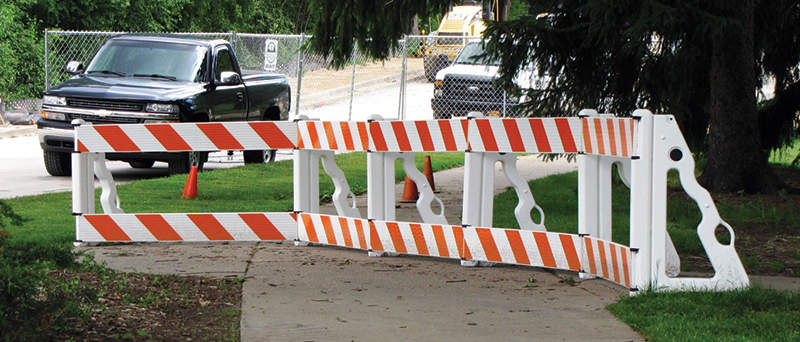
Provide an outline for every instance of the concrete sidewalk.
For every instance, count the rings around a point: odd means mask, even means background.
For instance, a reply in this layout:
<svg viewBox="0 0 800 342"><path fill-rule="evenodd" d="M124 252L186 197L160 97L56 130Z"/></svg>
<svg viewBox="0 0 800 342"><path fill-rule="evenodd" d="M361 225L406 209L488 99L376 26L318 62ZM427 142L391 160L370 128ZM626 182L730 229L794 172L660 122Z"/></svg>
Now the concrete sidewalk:
<svg viewBox="0 0 800 342"><path fill-rule="evenodd" d="M122 271L220 277L235 276L244 278L241 331L241 341L508 341L641 341L641 337L605 310L606 306L627 290L604 280L580 280L574 272L549 271L521 266L462 267L458 260L406 256L396 257L369 257L365 251L331 247L297 247L288 241L283 243L167 243L120 245L84 248L94 252L97 260ZM434 177L437 195L444 203L446 216L451 224L460 224L463 168L435 173ZM564 162L543 163L534 156L519 157L518 168L523 177L530 179L575 170L578 166ZM404 204L396 209L399 221L419 221L414 204ZM498 194L508 186L502 172L497 172L495 187ZM364 215L366 202L363 197L357 200ZM325 213L335 213L329 204L320 210ZM402 184L397 184L397 197L402 195Z"/></svg>

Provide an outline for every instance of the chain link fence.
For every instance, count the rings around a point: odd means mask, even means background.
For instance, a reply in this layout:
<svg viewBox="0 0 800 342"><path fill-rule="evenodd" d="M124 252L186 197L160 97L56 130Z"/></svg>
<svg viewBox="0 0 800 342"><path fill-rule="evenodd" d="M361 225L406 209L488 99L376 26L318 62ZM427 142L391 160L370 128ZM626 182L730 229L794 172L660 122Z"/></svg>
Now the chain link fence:
<svg viewBox="0 0 800 342"><path fill-rule="evenodd" d="M224 33L177 33L185 36L227 39L231 43L244 73L261 72L274 72L284 74L288 77L292 92L292 116L304 115L325 120L342 120L342 113L346 111L348 120L365 120L368 116L377 114L385 118L407 119L406 112L413 111L414 117L445 118L465 115L471 111L481 111L488 115L497 115L498 111L467 105L458 105L451 111L431 110L435 91L433 82L438 72L452 64L466 42L472 41L478 38L422 36L409 36L400 42L401 48L393 52L390 59L383 61L372 60L356 51L344 69L334 70L329 67L330 63L323 56L304 53L301 48L309 37L304 35L275 35L228 32ZM64 81L70 76L62 71L68 61L79 61L87 63L105 40L121 32L45 31L45 90ZM460 74L461 79L475 77L480 79L462 87L468 91L474 82L484 82L483 86L493 89L488 101L502 102L506 94L493 88L492 75L480 71L480 75ZM516 112L506 111L498 114L504 116L520 115ZM458 96L470 98L470 92ZM407 91L410 86L414 91Z"/></svg>

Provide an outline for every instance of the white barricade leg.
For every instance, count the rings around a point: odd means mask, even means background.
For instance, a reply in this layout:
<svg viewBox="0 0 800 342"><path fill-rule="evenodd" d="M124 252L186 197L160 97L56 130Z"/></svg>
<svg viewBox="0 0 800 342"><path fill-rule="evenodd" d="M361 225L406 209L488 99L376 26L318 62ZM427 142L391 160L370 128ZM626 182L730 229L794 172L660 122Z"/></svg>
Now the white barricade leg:
<svg viewBox="0 0 800 342"><path fill-rule="evenodd" d="M435 195L425 175L416 168L415 161L415 152L368 152L368 217L373 220L395 221L395 160L401 160L406 175L417 184L419 195L416 206L424 223L435 224L448 224L445 217L443 203ZM442 210L436 214L430 207L435 201Z"/></svg>
<svg viewBox="0 0 800 342"><path fill-rule="evenodd" d="M320 160L325 171L331 178L335 188L332 200L339 216L361 218L361 214L357 208L355 196L351 191L343 172L335 163L335 152L326 150L315 150L295 149L294 154L294 166L293 170L294 180L294 212L319 213L319 170ZM309 243L296 240L295 245L306 245ZM352 198L352 205L348 204L348 198Z"/></svg>
<svg viewBox="0 0 800 342"><path fill-rule="evenodd" d="M76 246L84 244L79 223L78 222L82 214L94 214L95 209L94 194L94 187L93 154L76 152L71 154L72 180L72 212L75 217L76 237L75 244Z"/></svg>
<svg viewBox="0 0 800 342"><path fill-rule="evenodd" d="M448 224L444 214L444 204L434 193L432 187L428 182L427 177L417 169L415 162L415 153L400 153L395 155L397 159L401 159L405 173L410 179L416 183L419 193L419 197L416 203L417 209L422 219L423 223L432 224ZM431 207L434 201L437 203L440 209L440 213L434 213ZM393 184L393 177L391 181Z"/></svg>
<svg viewBox="0 0 800 342"><path fill-rule="evenodd" d="M601 181L599 175L599 156L592 155L581 154L577 156L578 168L579 168L578 177L578 234L598 237L600 229L599 210L600 197L597 185Z"/></svg>
<svg viewBox="0 0 800 342"><path fill-rule="evenodd" d="M601 206L601 220L602 223L599 234L600 238L608 241L612 241L612 186L613 172L612 165L617 164L620 177L624 184L630 188L631 168L631 160L627 158L611 157L603 157L601 163L601 171L605 172L601 177L608 180L604 183L601 183L604 188L600 191L603 195L600 200ZM665 263L666 275L676 277L680 272L680 258L668 233L664 242L664 247L666 251Z"/></svg>
<svg viewBox="0 0 800 342"><path fill-rule="evenodd" d="M296 149L294 152L294 166L293 170L294 180L294 211L298 212L319 213L319 158L315 155L313 150L308 150Z"/></svg>
<svg viewBox="0 0 800 342"><path fill-rule="evenodd" d="M599 175L599 156L593 155L580 154L577 156L578 168L578 232L580 236L598 237L600 230L600 197L598 185L601 181ZM581 271L578 276L582 279L593 279L597 277L590 273ZM589 256L584 254L581 260L588 260ZM585 248L580 249L585 252ZM581 242L583 245L583 238Z"/></svg>
<svg viewBox="0 0 800 342"><path fill-rule="evenodd" d="M332 196L332 200L339 216L344 216L358 218L362 217L357 207L356 198L352 192L343 171L335 164L335 155L334 151L314 151L318 154L323 166L324 171L329 175L335 187L334 192ZM348 203L348 198L352 200L352 205Z"/></svg>
<svg viewBox="0 0 800 342"><path fill-rule="evenodd" d="M635 140L634 154L631 163L631 195L630 218L630 246L632 254L633 271L631 287L635 290L639 290L651 287L654 278L651 269L651 257L652 253L651 242L653 199L653 156L652 152L653 142L653 116L648 110L636 110L632 116L639 119Z"/></svg>
<svg viewBox="0 0 800 342"><path fill-rule="evenodd" d="M483 211L482 205L486 202L483 183L485 177L483 175L483 161L485 153L469 152L465 153L462 211L462 225L467 226L491 226L491 219L488 224L484 224L482 215ZM490 181L493 183L493 177Z"/></svg>
<svg viewBox="0 0 800 342"><path fill-rule="evenodd" d="M395 187L394 183L395 159L388 156L396 153L378 152L367 152L368 190L368 220L395 221ZM381 251L374 251L370 249L367 255L376 257L387 256L397 256L400 254Z"/></svg>
<svg viewBox="0 0 800 342"><path fill-rule="evenodd" d="M388 152L367 152L367 164L368 178L367 182L368 204L368 219L374 220L395 221L395 212L394 207L395 203L394 166L394 159L387 157ZM390 178L390 181L385 181Z"/></svg>
<svg viewBox="0 0 800 342"><path fill-rule="evenodd" d="M516 167L516 154L512 154L488 152L466 152L465 157L464 186L464 195L462 213L462 225L469 226L491 227L493 218L494 183L495 163L500 162L503 167L505 175L514 188L519 200L514 212L521 229L526 230L546 231L544 223L544 214L540 207L536 205L530 188L527 182L519 173ZM534 208L538 211L541 217L539 224L532 221L530 213Z"/></svg>
<svg viewBox="0 0 800 342"><path fill-rule="evenodd" d="M72 161L72 171L73 207L72 211L74 215L87 214L95 214L94 187L94 164L93 162L95 154L91 153L73 153L71 157Z"/></svg>
<svg viewBox="0 0 800 342"><path fill-rule="evenodd" d="M545 224L545 215L542 209L536 204L527 180L520 175L516 166L517 157L516 154L499 154L496 159L501 163L506 177L512 185L516 193L519 200L518 204L515 208L514 212L521 230L546 231ZM531 219L531 211L535 209L538 211L540 219L538 224Z"/></svg>
<svg viewBox="0 0 800 342"><path fill-rule="evenodd" d="M654 289L670 289L725 290L745 287L749 286L749 279L734 247L735 235L730 226L721 219L711 196L697 181L694 175L695 162L676 122L672 116L653 116L653 175L652 250L651 271ZM697 204L703 218L697 228L697 233L716 274L711 278L682 278L670 277L666 268L660 265L668 265L666 243L668 236L666 228L667 216L667 173L671 170L677 170L684 190ZM717 240L715 232L718 227L726 229L730 235L730 244L722 244Z"/></svg>
<svg viewBox="0 0 800 342"><path fill-rule="evenodd" d="M100 182L102 191L101 193L100 200L101 205L105 214L113 214L124 213L120 206L120 202L113 177L107 167L105 157L105 153L97 153L94 158L94 172Z"/></svg>

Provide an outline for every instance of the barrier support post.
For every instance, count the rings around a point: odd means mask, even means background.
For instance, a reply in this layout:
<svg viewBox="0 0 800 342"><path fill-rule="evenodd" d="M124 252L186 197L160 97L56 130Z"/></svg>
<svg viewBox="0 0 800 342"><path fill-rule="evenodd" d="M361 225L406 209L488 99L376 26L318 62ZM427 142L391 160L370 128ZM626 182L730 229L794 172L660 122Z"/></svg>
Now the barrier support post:
<svg viewBox="0 0 800 342"><path fill-rule="evenodd" d="M644 110L636 110L632 115L638 122L633 156L631 163L631 195L630 218L630 247L633 252L632 282L630 287L641 290L650 287L653 277L650 270L651 258L652 197L653 163L652 149L653 143L653 118L651 112Z"/></svg>
<svg viewBox="0 0 800 342"><path fill-rule="evenodd" d="M312 154L313 150L295 149L294 154L293 181L294 179L294 212L300 212L319 213L319 177L318 173L319 167L319 159Z"/></svg>
<svg viewBox="0 0 800 342"><path fill-rule="evenodd" d="M73 215L91 214L95 214L94 199L94 175L93 164L94 154L77 152L78 140L77 132L74 135L74 145L77 149L71 154L72 184L73 194L72 198L73 206L72 211ZM79 118L72 121L73 130L76 131L78 127L87 123Z"/></svg>
<svg viewBox="0 0 800 342"><path fill-rule="evenodd" d="M368 219L373 220L395 221L394 201L395 197L394 178L394 159L391 159L391 165L387 165L389 158L386 157L387 152L377 152L371 151L367 153L367 165L368 177L367 181L368 205ZM393 181L386 182L387 177Z"/></svg>
<svg viewBox="0 0 800 342"><path fill-rule="evenodd" d="M694 174L695 163L690 150L673 116L669 115L654 116L648 112L642 118L649 116L653 126L652 150L652 189L650 271L651 283L654 289L687 290L725 290L741 288L749 286L749 279L734 246L735 235L731 227L722 220L708 191L698 184ZM698 236L715 271L713 278L674 277L670 272L670 256L673 252L668 249L671 245L667 228L667 175L670 170L677 170L683 190L695 201L702 216L701 223L696 227ZM731 235L728 244L720 242L716 236L716 228L723 228Z"/></svg>

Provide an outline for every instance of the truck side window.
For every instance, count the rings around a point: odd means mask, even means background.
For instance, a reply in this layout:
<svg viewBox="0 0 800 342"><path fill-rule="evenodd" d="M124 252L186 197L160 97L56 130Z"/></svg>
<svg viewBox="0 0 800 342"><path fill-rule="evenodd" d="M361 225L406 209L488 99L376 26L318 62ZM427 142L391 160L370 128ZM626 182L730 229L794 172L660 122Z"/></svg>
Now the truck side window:
<svg viewBox="0 0 800 342"><path fill-rule="evenodd" d="M220 76L221 72L226 71L235 71L233 65L232 57L228 49L220 49L217 53L216 63L215 68L215 80L220 80Z"/></svg>

